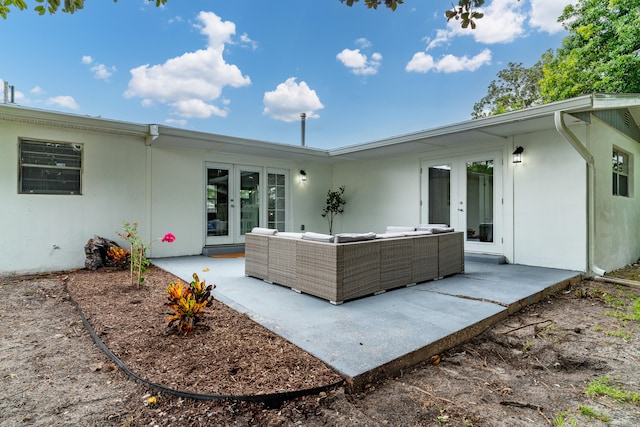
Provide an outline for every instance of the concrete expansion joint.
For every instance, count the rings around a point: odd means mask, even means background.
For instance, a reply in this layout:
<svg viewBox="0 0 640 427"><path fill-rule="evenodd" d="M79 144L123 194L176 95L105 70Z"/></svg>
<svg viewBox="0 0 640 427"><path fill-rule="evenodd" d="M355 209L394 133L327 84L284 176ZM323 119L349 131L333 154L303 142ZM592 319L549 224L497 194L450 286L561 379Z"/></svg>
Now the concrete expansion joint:
<svg viewBox="0 0 640 427"><path fill-rule="evenodd" d="M481 298L465 295L459 295L451 294L443 292L439 292L435 292L444 295L451 296L459 298L464 299L483 302L489 303L501 306L507 308L510 306L507 304L485 298Z"/></svg>

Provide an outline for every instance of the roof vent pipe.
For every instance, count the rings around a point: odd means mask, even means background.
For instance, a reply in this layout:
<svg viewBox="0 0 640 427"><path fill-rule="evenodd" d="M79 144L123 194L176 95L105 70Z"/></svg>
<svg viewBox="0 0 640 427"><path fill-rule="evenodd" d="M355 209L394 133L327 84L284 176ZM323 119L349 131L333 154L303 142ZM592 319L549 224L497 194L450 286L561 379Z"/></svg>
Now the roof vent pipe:
<svg viewBox="0 0 640 427"><path fill-rule="evenodd" d="M4 81L4 104L11 103L11 104L15 103L15 88L13 85L9 85L8 81Z"/></svg>
<svg viewBox="0 0 640 427"><path fill-rule="evenodd" d="M305 127L306 113L302 113L300 114L301 122L301 146L305 147Z"/></svg>

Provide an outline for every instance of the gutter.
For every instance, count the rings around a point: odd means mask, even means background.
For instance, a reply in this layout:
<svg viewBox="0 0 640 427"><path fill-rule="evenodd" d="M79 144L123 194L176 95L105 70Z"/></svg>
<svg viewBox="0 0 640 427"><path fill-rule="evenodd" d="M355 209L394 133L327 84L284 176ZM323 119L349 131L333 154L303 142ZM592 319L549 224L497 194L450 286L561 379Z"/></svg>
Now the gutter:
<svg viewBox="0 0 640 427"><path fill-rule="evenodd" d="M565 111L558 110L554 112L554 120L556 129L561 136L578 152L585 161L587 166L587 268L587 277L600 276L604 276L605 271L597 266L594 261L595 251L595 175L595 161L593 156L587 148L583 145L579 139L566 125L564 121Z"/></svg>

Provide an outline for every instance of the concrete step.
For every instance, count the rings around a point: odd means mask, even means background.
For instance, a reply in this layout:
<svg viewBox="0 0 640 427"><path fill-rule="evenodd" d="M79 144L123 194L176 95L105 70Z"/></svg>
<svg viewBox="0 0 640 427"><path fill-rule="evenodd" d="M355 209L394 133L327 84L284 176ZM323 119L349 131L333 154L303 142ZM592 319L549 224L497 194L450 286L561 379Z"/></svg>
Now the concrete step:
<svg viewBox="0 0 640 427"><path fill-rule="evenodd" d="M485 254L473 253L465 253L465 262L475 262L493 264L506 264L506 259L504 255Z"/></svg>
<svg viewBox="0 0 640 427"><path fill-rule="evenodd" d="M229 244L227 245L218 245L206 246L203 248L202 255L206 256L215 255L227 254L242 253L245 251L245 244Z"/></svg>

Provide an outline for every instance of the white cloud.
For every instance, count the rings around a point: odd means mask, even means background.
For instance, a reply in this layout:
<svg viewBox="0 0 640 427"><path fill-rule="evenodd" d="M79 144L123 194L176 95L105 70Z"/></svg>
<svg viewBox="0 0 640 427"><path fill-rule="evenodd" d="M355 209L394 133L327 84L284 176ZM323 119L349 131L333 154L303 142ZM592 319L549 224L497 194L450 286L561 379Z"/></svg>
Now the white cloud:
<svg viewBox="0 0 640 427"><path fill-rule="evenodd" d="M344 50L336 55L337 59L354 74L359 75L371 75L376 74L382 60L382 55L379 53L373 53L370 59L358 49L353 50L344 48Z"/></svg>
<svg viewBox="0 0 640 427"><path fill-rule="evenodd" d="M570 4L576 4L578 0L530 0L531 6L531 11L529 21L531 27L536 28L540 31L554 34L563 30L562 25L558 22L558 18L562 13L565 7Z"/></svg>
<svg viewBox="0 0 640 427"><path fill-rule="evenodd" d="M245 47L249 47L253 50L256 50L258 47L258 43L250 38L247 33L243 33L240 37L240 41L242 46Z"/></svg>
<svg viewBox="0 0 640 427"><path fill-rule="evenodd" d="M437 30L435 39L429 39L426 51L441 45L449 43L453 38L463 36L473 37L476 42L486 44L508 43L525 34L525 23L527 16L522 10L523 6L526 2L513 0L493 0L488 6L476 9L484 13L484 17L476 21L477 27L473 30L469 28L463 29L459 20L452 20L447 23L447 28Z"/></svg>
<svg viewBox="0 0 640 427"><path fill-rule="evenodd" d="M90 69L93 73L95 79L101 80L108 81L109 77L117 70L115 66L108 67L103 64L98 63L90 67ZM90 56L86 55L81 58L82 63L86 65L90 65L94 64L94 59Z"/></svg>
<svg viewBox="0 0 640 427"><path fill-rule="evenodd" d="M264 107L263 114L288 123L296 121L300 119L300 113L306 113L306 118L319 118L315 111L324 108L317 95L315 90L310 89L306 82L303 81L298 84L295 77L290 77L284 82L279 84L274 91L264 93L263 101Z"/></svg>
<svg viewBox="0 0 640 427"><path fill-rule="evenodd" d="M174 114L182 117L199 118L207 118L213 116L227 117L228 111L207 103L199 99L188 99L186 100L182 100L171 104L174 108Z"/></svg>
<svg viewBox="0 0 640 427"><path fill-rule="evenodd" d="M140 66L131 70L132 77L124 95L128 98L135 97L143 97L143 105L150 105L153 101L172 105L176 114L185 117L194 117L205 118L214 115L224 116L228 113L210 103L220 97L223 89L228 86L241 87L249 85L251 81L249 77L244 76L236 65L228 64L223 57L225 45L231 43L231 36L235 34L235 23L224 21L212 12L200 12L197 18L199 22L196 26L203 35L207 36L207 47L193 52L188 52L178 57L168 59L164 64Z"/></svg>
<svg viewBox="0 0 640 427"><path fill-rule="evenodd" d="M181 119L167 119L166 118L165 123L178 126L183 127L187 125L187 120Z"/></svg>
<svg viewBox="0 0 640 427"><path fill-rule="evenodd" d="M449 21L449 27L457 36L464 35L472 35L476 42L487 44L506 43L514 41L518 37L523 35L525 31L524 26L526 15L521 11L525 2L512 0L493 0L490 5L483 9L484 17L477 21L477 26L475 30L463 29L457 21Z"/></svg>
<svg viewBox="0 0 640 427"><path fill-rule="evenodd" d="M54 105L65 108L73 110L78 110L79 106L78 105L72 96L55 96L57 97L52 97L47 100L47 104Z"/></svg>
<svg viewBox="0 0 640 427"><path fill-rule="evenodd" d="M95 79L103 80L107 81L112 74L117 70L115 66L113 66L109 68L103 64L98 64L92 67L91 66L91 71L93 71Z"/></svg>
<svg viewBox="0 0 640 427"><path fill-rule="evenodd" d="M363 49L364 49L368 48L372 46L372 43L367 39L363 37L361 38L359 38L355 40L356 45Z"/></svg>
<svg viewBox="0 0 640 427"><path fill-rule="evenodd" d="M465 71L474 71L482 66L490 63L492 56L490 49L485 49L477 55L471 58L466 56L460 57L456 57L450 54L444 56L436 62L432 56L424 52L420 52L416 53L406 66L405 70L409 72L415 72L426 73L432 70L438 72L449 73Z"/></svg>
<svg viewBox="0 0 640 427"><path fill-rule="evenodd" d="M428 43L426 49L427 51L438 46L442 44L446 44L449 42L453 35L452 31L445 29L438 29L436 32L436 37L433 39L427 38Z"/></svg>
<svg viewBox="0 0 640 427"><path fill-rule="evenodd" d="M45 93L45 91L39 86L35 86L30 90L30 94L31 93L35 95L41 95Z"/></svg>

